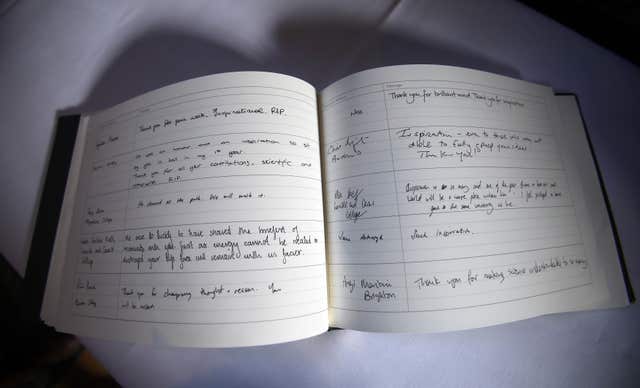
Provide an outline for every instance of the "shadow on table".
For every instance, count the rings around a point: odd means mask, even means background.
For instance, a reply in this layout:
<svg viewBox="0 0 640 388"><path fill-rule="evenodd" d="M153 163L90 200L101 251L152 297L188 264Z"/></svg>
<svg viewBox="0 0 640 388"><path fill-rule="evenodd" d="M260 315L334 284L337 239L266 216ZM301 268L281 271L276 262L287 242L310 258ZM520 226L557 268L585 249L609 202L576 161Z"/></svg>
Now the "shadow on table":
<svg viewBox="0 0 640 388"><path fill-rule="evenodd" d="M435 37L429 40L418 39L391 31L383 31L375 25L357 25L347 20L292 20L281 25L275 30L281 51L286 55L276 58L278 63L274 64L279 70L304 79L313 84L320 91L329 84L352 73L371 68L394 65L411 64L431 64L457 66L485 71L516 78L520 77L520 71L468 48L452 46L450 42L439 40Z"/></svg>
<svg viewBox="0 0 640 388"><path fill-rule="evenodd" d="M75 113L85 113L109 107L146 92L181 81L216 73L236 71L260 70L260 66L237 51L204 38L177 31L159 29L146 32L127 43L105 68L91 89L87 97L80 105L63 110L60 114Z"/></svg>
<svg viewBox="0 0 640 388"><path fill-rule="evenodd" d="M435 64L467 67L517 78L521 75L517 70L471 50L461 47L453 47L448 43L434 39L430 41L419 40L391 32L380 31L375 25L356 25L347 21L314 21L294 20L277 26L274 33L277 45L271 56L259 59L250 58L237 49L200 37L177 31L159 29L148 31L132 40L117 54L97 80L86 98L80 105L62 110L60 114L87 112L103 109L149 91L184 80L216 73L238 71L268 71L285 73L305 80L313 85L320 91L329 84L351 73L374 67L404 64Z"/></svg>

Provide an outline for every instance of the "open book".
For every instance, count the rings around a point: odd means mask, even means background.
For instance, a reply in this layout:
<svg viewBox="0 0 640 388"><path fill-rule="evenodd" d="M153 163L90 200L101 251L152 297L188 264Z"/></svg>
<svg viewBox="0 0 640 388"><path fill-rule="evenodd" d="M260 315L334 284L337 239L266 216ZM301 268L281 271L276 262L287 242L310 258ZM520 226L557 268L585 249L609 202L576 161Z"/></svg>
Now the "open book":
<svg viewBox="0 0 640 388"><path fill-rule="evenodd" d="M367 70L347 77L318 92L307 82L285 75L259 72L226 73L194 79L158 89L101 112L81 116L41 312L41 318L61 331L102 338L171 345L217 347L257 345L301 339L327 331L330 326L357 330L433 332L481 327L550 313L627 305L629 300L603 195L575 98L555 96L550 88L479 71L444 66L408 65Z"/></svg>

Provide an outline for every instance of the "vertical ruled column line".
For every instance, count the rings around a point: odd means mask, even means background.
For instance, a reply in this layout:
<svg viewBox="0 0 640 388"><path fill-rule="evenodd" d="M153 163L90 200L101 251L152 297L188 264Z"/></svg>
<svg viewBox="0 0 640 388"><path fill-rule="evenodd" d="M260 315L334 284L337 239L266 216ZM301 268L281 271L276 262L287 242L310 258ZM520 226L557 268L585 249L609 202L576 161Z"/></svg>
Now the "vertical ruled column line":
<svg viewBox="0 0 640 388"><path fill-rule="evenodd" d="M127 218L128 208L129 202L131 198L131 191L133 163L135 162L135 158L133 152L135 152L137 141L137 133L135 127L132 127L133 135L132 150L132 154L129 163L129 170L128 172L129 176L127 182L127 197L123 217L123 240L126 233L127 233ZM120 318L120 311L121 307L120 300L120 296L122 293L121 287L122 281L122 270L123 258L121 257L119 258L119 262L120 260L117 293L116 318Z"/></svg>
<svg viewBox="0 0 640 388"><path fill-rule="evenodd" d="M400 231L400 243L402 254L402 260L405 285L406 305L407 311L410 311L409 302L409 296L406 266L406 260L403 242L404 236L401 223L399 205L398 187L396 173L395 159L393 149L393 145L391 137L391 128L386 100L386 93L384 83L382 89L384 108L385 106L385 121L386 119L388 137L391 156L394 184L394 189L396 200L396 207L399 231Z"/></svg>

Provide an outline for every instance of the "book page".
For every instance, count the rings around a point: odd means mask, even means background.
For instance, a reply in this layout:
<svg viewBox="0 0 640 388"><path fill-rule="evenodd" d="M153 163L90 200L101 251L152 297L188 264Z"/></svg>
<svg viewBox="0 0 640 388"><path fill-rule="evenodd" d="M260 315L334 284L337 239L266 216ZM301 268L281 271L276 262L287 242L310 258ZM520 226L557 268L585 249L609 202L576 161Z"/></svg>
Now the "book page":
<svg viewBox="0 0 640 388"><path fill-rule="evenodd" d="M571 310L607 299L609 294L602 265L598 261L592 230L583 226L586 218L582 191L565 167L565 144L560 144L554 130L559 127L554 97L549 88L478 71L441 66L411 65L374 69L355 74L328 86L321 94L330 310L330 325L353 329L395 331L435 331L463 329L505 322L548 313Z"/></svg>
<svg viewBox="0 0 640 388"><path fill-rule="evenodd" d="M77 191L72 201L73 216L62 244L56 243L56 252L63 256L64 270L52 270L59 278L49 282L61 286L58 296L49 289L42 316L60 330L84 336L158 344L208 347L257 345L305 338L328 330L322 192L315 88L298 79L270 73L244 72L208 76L171 85L83 119L86 135Z"/></svg>

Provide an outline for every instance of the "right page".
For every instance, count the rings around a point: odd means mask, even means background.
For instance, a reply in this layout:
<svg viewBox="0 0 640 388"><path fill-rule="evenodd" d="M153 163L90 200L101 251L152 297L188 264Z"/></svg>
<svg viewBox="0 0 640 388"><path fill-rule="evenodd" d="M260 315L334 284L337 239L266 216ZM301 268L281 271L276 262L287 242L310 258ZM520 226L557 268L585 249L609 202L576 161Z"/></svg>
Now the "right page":
<svg viewBox="0 0 640 388"><path fill-rule="evenodd" d="M550 88L479 71L443 66L403 65L358 72L331 85L321 93L321 108L330 324L345 328L384 331L432 331L457 330L506 322L548 313L627 304L627 298L602 194L575 104L555 98Z"/></svg>

